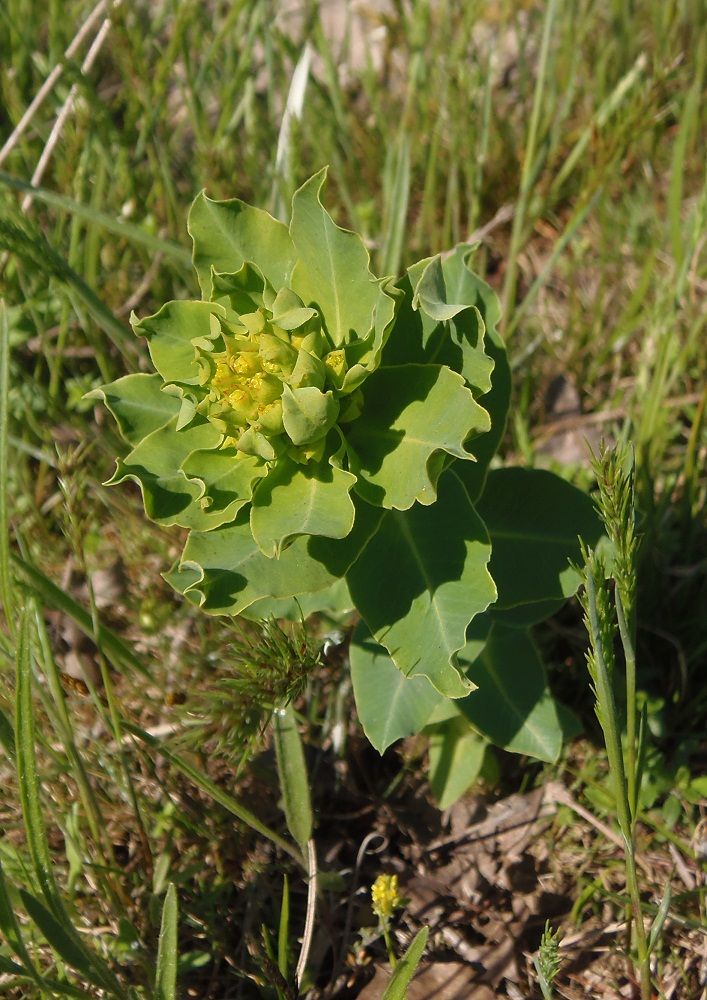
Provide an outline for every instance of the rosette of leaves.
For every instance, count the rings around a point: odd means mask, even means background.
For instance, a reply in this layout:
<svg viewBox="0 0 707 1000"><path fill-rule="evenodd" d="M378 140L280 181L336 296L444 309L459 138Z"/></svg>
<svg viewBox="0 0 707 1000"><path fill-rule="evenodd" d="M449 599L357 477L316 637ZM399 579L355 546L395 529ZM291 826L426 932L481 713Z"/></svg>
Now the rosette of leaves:
<svg viewBox="0 0 707 1000"><path fill-rule="evenodd" d="M586 498L549 474L521 472L520 481L488 470L504 430L510 391L509 367L496 325L500 311L494 293L470 268L471 245L414 264L401 280L374 277L363 240L333 223L319 199L326 172L321 170L294 194L290 226L239 200L213 201L201 193L193 204L188 223L202 299L169 302L153 316L132 320L136 334L145 337L156 374L130 374L98 390L132 449L120 460L111 484L131 479L139 484L148 515L159 523L191 529L182 556L166 577L175 588L209 613L263 617L301 611L357 609L362 620L352 657L357 701L367 733L380 750L392 739L423 727L451 699L466 699L477 685L468 660L471 629L525 628L555 608L577 584L566 573L566 557L579 557L575 538L587 521ZM531 579L517 569L520 547L500 519L533 509L549 530L568 503L565 487L573 496L548 568ZM532 563L546 543L534 524L524 553ZM380 709L389 723L382 734L374 717ZM541 476L561 485L558 497Z"/></svg>

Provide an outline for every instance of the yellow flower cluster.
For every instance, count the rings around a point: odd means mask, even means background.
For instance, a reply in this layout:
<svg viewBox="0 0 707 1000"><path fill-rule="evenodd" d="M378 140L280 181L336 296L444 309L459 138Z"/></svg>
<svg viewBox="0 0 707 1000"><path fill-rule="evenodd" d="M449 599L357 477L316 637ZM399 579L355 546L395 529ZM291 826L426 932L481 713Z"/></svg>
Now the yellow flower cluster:
<svg viewBox="0 0 707 1000"><path fill-rule="evenodd" d="M372 902L374 913L383 921L387 921L397 909L403 905L403 900L398 891L398 875L378 875L371 889Z"/></svg>

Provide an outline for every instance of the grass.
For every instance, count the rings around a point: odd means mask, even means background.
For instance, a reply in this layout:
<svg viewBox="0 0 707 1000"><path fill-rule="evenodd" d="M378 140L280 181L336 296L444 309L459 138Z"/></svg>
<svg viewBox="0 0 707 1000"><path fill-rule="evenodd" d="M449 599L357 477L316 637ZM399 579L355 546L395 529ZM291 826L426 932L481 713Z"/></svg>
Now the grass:
<svg viewBox="0 0 707 1000"><path fill-rule="evenodd" d="M278 927L282 882L271 841L286 836L273 765L266 753L245 764L224 744L236 729L219 706L234 677L229 634L176 601L159 577L177 552L173 540L146 522L135 492L102 488L120 444L84 392L146 363L126 321L131 308L143 316L168 299L195 295L185 222L189 202L204 187L212 197L238 196L279 213L297 185L323 164L330 164L328 199L338 220L363 232L376 266L385 274L463 240L479 241L478 264L500 295L517 388L504 454L550 463L557 434L573 431L581 442L566 473L589 485L581 437L598 432L634 443L641 550L638 579L638 688L663 701L661 761L668 778L655 808L676 795L686 812L678 837L689 841L696 810L689 780L707 715L700 669L705 657L705 476L704 241L707 199L702 159L707 25L696 4L650 0L642 5L426 1L362 6L358 28L333 34L330 3L283 10L279 4L188 0L116 5L106 41L89 73L80 73L89 40L68 60L63 55L93 6L83 0L7 0L0 9L0 133L9 136L55 65L65 68L0 169L0 572L0 740L7 749L1 776L8 794L0 856L17 931L5 916L0 954L10 996L50 995L58 983L107 990L117 967L120 991L170 996L175 913L170 881L179 897L179 979L198 996L252 995L258 964L247 953L261 926ZM304 704L316 767L332 744L347 763L346 677L335 665L308 678ZM58 115L75 84L76 99L26 213L19 208ZM564 417L551 413L547 388L557 375L576 388L581 411ZM303 926L307 891L293 859L290 921ZM65 678L80 663L86 691ZM15 733L23 767L11 766ZM46 913L68 930L60 942ZM265 838L251 832L254 811Z"/></svg>

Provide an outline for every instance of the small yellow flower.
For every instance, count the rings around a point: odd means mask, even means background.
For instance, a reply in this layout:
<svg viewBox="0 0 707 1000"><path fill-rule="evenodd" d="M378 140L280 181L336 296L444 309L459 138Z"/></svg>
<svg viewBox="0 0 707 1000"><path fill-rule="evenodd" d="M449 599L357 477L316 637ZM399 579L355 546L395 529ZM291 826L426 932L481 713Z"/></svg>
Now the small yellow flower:
<svg viewBox="0 0 707 1000"><path fill-rule="evenodd" d="M383 921L387 921L397 909L403 905L403 900L398 891L398 875L378 875L371 889L372 902L374 913Z"/></svg>

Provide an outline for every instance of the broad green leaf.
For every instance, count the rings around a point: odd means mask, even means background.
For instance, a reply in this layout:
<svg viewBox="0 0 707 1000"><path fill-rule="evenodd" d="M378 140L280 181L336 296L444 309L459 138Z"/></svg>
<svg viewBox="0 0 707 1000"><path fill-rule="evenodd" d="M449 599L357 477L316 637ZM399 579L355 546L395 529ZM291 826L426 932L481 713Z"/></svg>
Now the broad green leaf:
<svg viewBox="0 0 707 1000"><path fill-rule="evenodd" d="M258 458L245 455L233 448L193 451L182 464L182 471L204 489L197 505L192 505L189 514L190 526L197 530L207 530L232 521L240 509L252 498L254 486L268 471L267 465Z"/></svg>
<svg viewBox="0 0 707 1000"><path fill-rule="evenodd" d="M355 390L371 372L375 371L380 365L383 350L393 328L401 293L387 278L379 282L378 299L373 319L373 328L365 339L350 346L346 353L350 366L344 378L341 392L349 393Z"/></svg>
<svg viewBox="0 0 707 1000"><path fill-rule="evenodd" d="M403 365L393 368L380 368L366 380L362 387L364 397L363 412L347 433L351 469L360 477L355 490L369 502L389 508L407 510L417 501L424 505L435 504L436 484L442 467L439 459L442 452L465 460L473 457L464 447L467 437L489 428L489 417L485 410L477 404L462 377L444 366L434 365Z"/></svg>
<svg viewBox="0 0 707 1000"><path fill-rule="evenodd" d="M284 428L293 443L298 446L313 443L323 438L334 425L339 413L339 402L334 397L331 391L323 392L313 386L302 387L293 389L285 383L282 398L282 411Z"/></svg>
<svg viewBox="0 0 707 1000"><path fill-rule="evenodd" d="M439 256L410 268L408 272L412 286L412 306L421 311L422 339L426 361L446 364L463 374L470 386L478 392L484 393L490 390L493 361L486 353L484 347L485 324L476 305L479 279L468 269L469 246L459 245L448 257Z"/></svg>
<svg viewBox="0 0 707 1000"><path fill-rule="evenodd" d="M369 268L369 256L359 236L336 225L321 204L320 194L326 175L326 170L322 170L305 183L294 195L290 233L297 252L297 262L292 273L291 286L307 305L315 304L322 316L333 345L339 347L354 339L352 332L358 338L365 338L372 326L374 309L378 306L379 287Z"/></svg>
<svg viewBox="0 0 707 1000"><path fill-rule="evenodd" d="M368 740L381 755L397 740L421 732L436 705L444 700L425 676L405 677L392 661L387 650L371 637L365 624L361 621L353 634L349 652L352 679L358 717Z"/></svg>
<svg viewBox="0 0 707 1000"><path fill-rule="evenodd" d="M299 621L317 613L323 613L337 619L353 610L353 602L350 596L346 580L342 578L332 585L319 592L297 595L290 598L265 598L256 602L240 613L242 616L255 621L271 618Z"/></svg>
<svg viewBox="0 0 707 1000"><path fill-rule="evenodd" d="M164 576L169 583L195 603L214 614L238 614L257 601L267 598L287 598L335 587L376 529L381 515L379 511L360 501L356 505L356 516L352 532L344 539L300 536L275 559L268 558L261 552L251 533L247 510L242 510L232 524L207 532L191 532L179 564Z"/></svg>
<svg viewBox="0 0 707 1000"><path fill-rule="evenodd" d="M299 534L320 535L332 538L343 538L350 532L354 522L355 510L350 491L356 480L352 474L331 466L326 457L319 463L311 462L304 466L284 457L275 466L269 474L259 485L254 496L250 514L250 524L253 535L262 552L268 557L279 556L284 543Z"/></svg>
<svg viewBox="0 0 707 1000"><path fill-rule="evenodd" d="M178 901L175 884L170 883L167 889L163 906L160 932L159 937L154 992L154 1000L176 1000L177 994L176 986L177 982L178 953L177 948L178 918Z"/></svg>
<svg viewBox="0 0 707 1000"><path fill-rule="evenodd" d="M201 192L196 198L190 209L187 227L193 242L193 261L203 295L207 300L212 294L212 271L230 273L238 271L246 261L254 262L274 289L278 289L287 284L294 262L294 249L287 227L264 211L248 205L238 199L214 201Z"/></svg>
<svg viewBox="0 0 707 1000"><path fill-rule="evenodd" d="M482 739L463 717L458 716L428 729L429 739L429 779L431 788L440 809L447 809L463 795L477 779L481 771L488 742Z"/></svg>
<svg viewBox="0 0 707 1000"><path fill-rule="evenodd" d="M588 496L554 474L543 470L510 468L490 471L477 509L487 526L493 545L490 570L500 593L493 612L521 605L567 598L575 592L581 580L569 563L580 559L579 535L592 547L601 536L601 526L592 502Z"/></svg>
<svg viewBox="0 0 707 1000"><path fill-rule="evenodd" d="M227 309L233 309L236 316L252 313L264 305L263 294L266 286L264 277L259 268L255 267L249 262L245 262L238 270L232 273L212 273L213 289L212 298Z"/></svg>
<svg viewBox="0 0 707 1000"><path fill-rule="evenodd" d="M381 1000L406 1000L408 987L414 976L425 949L430 929L425 925L417 934L395 969Z"/></svg>
<svg viewBox="0 0 707 1000"><path fill-rule="evenodd" d="M416 505L406 511L391 511L386 513L378 529L346 576L354 602L376 640L386 647L396 665L405 676L425 676L440 693L453 698L462 697L470 691L470 682L458 672L455 654L465 644L467 627L474 616L484 611L497 595L487 567L492 549L484 525L476 513L460 480L450 471L440 480L438 501L430 506Z"/></svg>
<svg viewBox="0 0 707 1000"><path fill-rule="evenodd" d="M150 518L161 524L180 524L186 528L198 524L202 511L198 503L204 487L188 478L180 467L194 451L217 448L223 437L207 420L198 420L177 432L176 428L177 418L173 418L170 422L141 441L123 460L118 462L115 473L106 485L114 485L128 479L137 482L141 489L146 512Z"/></svg>
<svg viewBox="0 0 707 1000"><path fill-rule="evenodd" d="M545 761L556 762L561 749L563 729L557 706L548 689L544 666L529 633L516 629L507 629L495 623L480 656L468 659L463 649L459 654L459 662L464 665L469 677L479 688L456 705L481 734L492 743L509 751L525 754Z"/></svg>
<svg viewBox="0 0 707 1000"><path fill-rule="evenodd" d="M156 314L138 320L134 313L130 320L135 333L147 337L148 347L154 366L165 382L197 383L199 374L193 340L215 340L222 330L216 316L225 314L222 307L211 302L183 300L167 302Z"/></svg>
<svg viewBox="0 0 707 1000"><path fill-rule="evenodd" d="M304 854L312 834L313 821L308 778L302 742L297 726L292 705L276 710L273 716L272 724L279 780L283 806L289 832Z"/></svg>
<svg viewBox="0 0 707 1000"><path fill-rule="evenodd" d="M162 391L163 380L159 375L153 374L136 373L127 375L88 393L88 397L101 399L115 419L123 437L133 446L154 431L164 426L170 419L178 414L180 407L178 399Z"/></svg>

